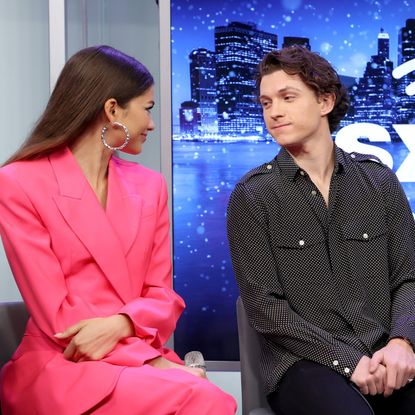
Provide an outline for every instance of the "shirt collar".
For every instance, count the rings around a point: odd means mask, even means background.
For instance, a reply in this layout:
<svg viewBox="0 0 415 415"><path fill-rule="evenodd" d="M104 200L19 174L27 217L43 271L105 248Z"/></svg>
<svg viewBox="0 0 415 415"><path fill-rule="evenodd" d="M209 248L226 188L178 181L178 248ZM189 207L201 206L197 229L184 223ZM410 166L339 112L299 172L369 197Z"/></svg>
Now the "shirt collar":
<svg viewBox="0 0 415 415"><path fill-rule="evenodd" d="M283 174L287 176L290 180L294 180L301 173L302 169L296 164L291 156L286 149L282 147L279 153L276 158L277 163L279 167ZM334 170L335 174L342 173L346 167L347 163L344 152L338 147L334 144L335 156L335 166Z"/></svg>

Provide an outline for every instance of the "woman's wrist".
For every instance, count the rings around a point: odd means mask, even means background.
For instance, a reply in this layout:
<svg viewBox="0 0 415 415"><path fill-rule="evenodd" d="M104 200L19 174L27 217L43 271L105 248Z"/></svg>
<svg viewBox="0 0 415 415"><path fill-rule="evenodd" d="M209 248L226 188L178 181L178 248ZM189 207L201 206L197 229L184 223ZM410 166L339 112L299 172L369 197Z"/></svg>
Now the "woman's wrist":
<svg viewBox="0 0 415 415"><path fill-rule="evenodd" d="M121 332L122 338L130 337L134 336L135 333L134 326L129 316L125 314L117 314L111 317L116 317L120 323Z"/></svg>

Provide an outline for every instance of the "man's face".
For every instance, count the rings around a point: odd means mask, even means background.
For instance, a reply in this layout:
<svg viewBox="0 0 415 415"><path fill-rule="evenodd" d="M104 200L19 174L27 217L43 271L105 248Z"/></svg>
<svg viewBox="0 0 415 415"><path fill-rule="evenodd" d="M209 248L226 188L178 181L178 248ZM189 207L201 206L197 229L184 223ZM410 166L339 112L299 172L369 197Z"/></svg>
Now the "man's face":
<svg viewBox="0 0 415 415"><path fill-rule="evenodd" d="M332 98L328 97L317 99L315 92L306 85L298 75L290 75L282 70L278 70L263 77L260 84L260 102L263 109L263 114L266 126L269 132L276 141L282 146L286 147L304 145L315 137L320 137L325 134L329 133L327 116L325 117L332 107Z"/></svg>

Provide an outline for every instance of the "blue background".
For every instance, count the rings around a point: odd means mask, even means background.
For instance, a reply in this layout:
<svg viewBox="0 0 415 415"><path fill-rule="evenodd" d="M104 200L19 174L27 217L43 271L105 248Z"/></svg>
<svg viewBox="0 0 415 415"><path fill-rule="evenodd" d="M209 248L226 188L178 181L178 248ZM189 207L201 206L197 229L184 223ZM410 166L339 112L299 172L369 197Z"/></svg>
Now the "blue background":
<svg viewBox="0 0 415 415"><path fill-rule="evenodd" d="M201 350L207 360L239 360L235 310L235 303L238 293L232 270L226 236L226 208L230 193L238 179L250 169L275 157L279 149L277 144L267 141L212 142L182 140L178 127L179 104L190 99L189 63L188 56L192 50L203 47L214 51L214 27L235 21L256 23L259 30L279 34L278 46L282 46L283 36L300 36L310 38L311 49L329 59L341 75L360 77L371 56L377 54L377 37L381 27L390 35L390 59L397 65L398 32L408 18L415 18L415 7L407 1L365 1L345 2L335 5L328 1L314 1L304 2L297 0L276 2L259 0L245 1L205 1L171 0L172 52L173 186L174 285L177 292L185 299L187 306L175 334L175 349L182 357L188 350ZM371 143L386 150L392 155L395 171L410 152L402 141L386 143ZM415 182L407 182L402 184L414 211L415 207Z"/></svg>

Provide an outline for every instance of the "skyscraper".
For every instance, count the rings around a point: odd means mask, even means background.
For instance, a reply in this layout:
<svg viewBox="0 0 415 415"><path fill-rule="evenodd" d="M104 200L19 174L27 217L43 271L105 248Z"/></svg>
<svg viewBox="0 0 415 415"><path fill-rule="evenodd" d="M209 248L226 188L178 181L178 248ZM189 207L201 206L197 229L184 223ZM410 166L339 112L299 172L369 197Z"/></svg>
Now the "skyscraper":
<svg viewBox="0 0 415 415"><path fill-rule="evenodd" d="M215 53L203 48L199 48L191 52L189 56L190 64L191 100L197 104L200 114L200 120L199 131L202 135L206 133L217 133L218 129L217 122L216 84Z"/></svg>
<svg viewBox="0 0 415 415"><path fill-rule="evenodd" d="M255 74L259 63L266 53L277 48L278 39L277 35L257 30L256 25L237 22L233 22L226 26L215 27L216 78L217 82L217 101L219 128L220 134L233 135L261 135L264 131L264 124L260 108L256 101Z"/></svg>
<svg viewBox="0 0 415 415"><path fill-rule="evenodd" d="M302 37L298 37L286 36L285 35L282 47L284 48L287 47L295 45L300 45L305 47L309 50L311 50L311 47L309 38Z"/></svg>
<svg viewBox="0 0 415 415"><path fill-rule="evenodd" d="M378 124L386 128L393 139L397 138L396 133L392 127L396 115L392 73L393 69L393 63L389 58L389 36L382 28L378 36L378 53L372 56L370 61L367 63L365 71L357 86L357 88L353 97L354 122L359 123L373 123Z"/></svg>
<svg viewBox="0 0 415 415"><path fill-rule="evenodd" d="M405 88L411 83L415 81L415 72L412 72L396 81L396 95L398 100L397 105L397 123L402 124L415 123L415 97L408 96L405 91ZM399 32L398 45L398 65L400 65L415 58L415 19L407 19L405 27L401 28Z"/></svg>
<svg viewBox="0 0 415 415"><path fill-rule="evenodd" d="M180 130L182 134L194 136L196 134L198 134L200 123L200 114L198 106L194 101L186 101L181 103L180 112Z"/></svg>
<svg viewBox="0 0 415 415"><path fill-rule="evenodd" d="M389 35L385 32L383 28L381 28L380 32L378 35L378 56L384 59L389 60L389 43L390 45Z"/></svg>

